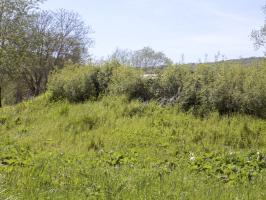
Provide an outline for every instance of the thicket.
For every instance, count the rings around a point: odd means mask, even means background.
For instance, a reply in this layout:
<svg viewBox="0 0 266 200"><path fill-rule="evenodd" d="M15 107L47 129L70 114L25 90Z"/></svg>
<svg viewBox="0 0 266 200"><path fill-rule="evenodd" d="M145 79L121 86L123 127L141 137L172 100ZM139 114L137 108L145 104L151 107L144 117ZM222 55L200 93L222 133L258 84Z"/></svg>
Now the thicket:
<svg viewBox="0 0 266 200"><path fill-rule="evenodd" d="M155 100L162 104L178 104L181 109L185 111L190 111L196 114L203 115L207 114L211 111L217 111L221 114L242 113L253 115L264 118L266 117L266 66L262 63L255 66L251 65L247 66L233 63L203 64L195 66L173 66L157 71L156 74L147 74L141 69L123 66L115 62L111 62L100 66L90 66L70 67L56 72L51 75L48 85L52 99L66 99L72 102L81 102L87 100L96 100L103 95L126 95L129 100L136 99L143 101Z"/></svg>
<svg viewBox="0 0 266 200"><path fill-rule="evenodd" d="M50 76L48 83L48 89L51 93L51 99L56 101L57 100L67 99L70 102L82 102L88 100L97 100L100 96L102 94L106 93L108 88L111 77L112 77L113 65L112 63L106 63L102 68L90 66L68 66L61 70L54 71Z"/></svg>

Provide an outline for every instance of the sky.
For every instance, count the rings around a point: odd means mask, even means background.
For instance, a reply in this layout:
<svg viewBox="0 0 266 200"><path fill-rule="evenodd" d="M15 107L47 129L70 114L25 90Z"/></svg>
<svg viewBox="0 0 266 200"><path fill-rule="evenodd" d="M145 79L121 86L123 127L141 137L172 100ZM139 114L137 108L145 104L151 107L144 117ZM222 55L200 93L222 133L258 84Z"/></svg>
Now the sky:
<svg viewBox="0 0 266 200"><path fill-rule="evenodd" d="M94 41L94 46L89 50L95 59L105 58L113 53L116 48L124 49L137 50L147 46L164 53L175 62L180 62L182 53L186 62L198 62L199 59L204 60L206 56L208 61L213 61L215 54L219 51L226 56L227 59L233 59L243 57L263 56L263 50L256 51L251 40L250 35L252 30L260 28L264 23L265 18L261 8L266 4L265 0L47 0L41 7L42 9L53 10L61 8L77 12L81 15L83 20L90 26L93 31L90 36Z"/></svg>

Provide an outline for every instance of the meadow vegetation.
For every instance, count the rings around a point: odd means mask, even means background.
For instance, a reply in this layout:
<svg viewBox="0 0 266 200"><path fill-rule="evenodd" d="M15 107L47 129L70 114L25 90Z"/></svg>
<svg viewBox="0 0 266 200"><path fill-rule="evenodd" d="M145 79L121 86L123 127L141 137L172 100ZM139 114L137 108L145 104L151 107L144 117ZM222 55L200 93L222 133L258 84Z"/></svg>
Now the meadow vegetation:
<svg viewBox="0 0 266 200"><path fill-rule="evenodd" d="M226 57L218 53L215 57L215 63L207 63L189 64L174 64L164 53L156 51L149 47L134 51L117 49L110 57L101 61L91 60L89 49L93 42L90 28L78 13L61 9L54 11L44 11L39 7L43 0L0 0L0 200L73 199L133 199L181 199L266 200L266 67L265 58L256 58L224 61ZM266 24L261 29L252 32L252 37L257 48L266 47ZM183 54L180 63L185 63Z"/></svg>
<svg viewBox="0 0 266 200"><path fill-rule="evenodd" d="M175 66L155 71L157 78L144 78L145 70L126 67L112 61L100 66L72 66L53 72L48 82L48 91L42 95L14 106L3 107L0 111L0 199L262 199L266 199L266 164L265 81L266 69L264 63L254 66L243 67L233 64L223 63L212 65L200 65L195 67Z"/></svg>

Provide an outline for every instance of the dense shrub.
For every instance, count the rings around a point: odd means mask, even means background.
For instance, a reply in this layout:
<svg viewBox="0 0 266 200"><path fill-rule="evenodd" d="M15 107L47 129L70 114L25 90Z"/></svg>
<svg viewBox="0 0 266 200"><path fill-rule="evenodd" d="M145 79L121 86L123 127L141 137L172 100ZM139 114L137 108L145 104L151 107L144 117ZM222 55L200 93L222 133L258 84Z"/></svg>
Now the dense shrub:
<svg viewBox="0 0 266 200"><path fill-rule="evenodd" d="M203 115L207 112L213 109L211 102L210 94L213 89L213 85L214 77L216 74L215 75L214 70L211 66L207 66L201 65L194 69L192 70L184 76L183 81L183 87L180 93L178 101L182 109L186 111L191 110L195 113L203 114Z"/></svg>
<svg viewBox="0 0 266 200"><path fill-rule="evenodd" d="M120 67L120 64L116 62L108 62L101 65L89 66L69 66L61 70L56 71L51 74L48 83L48 89L51 94L51 99L56 100L66 99L71 102L80 102L88 100L94 100L98 99L102 95L108 93L109 85L115 69Z"/></svg>
<svg viewBox="0 0 266 200"><path fill-rule="evenodd" d="M214 82L212 84L212 90L210 90L210 96L211 102L215 109L219 111L221 114L237 112L256 115L260 117L266 117L266 75L265 71L266 67L262 66L257 68L253 67L226 66L225 66L224 67L218 68L216 74Z"/></svg>
<svg viewBox="0 0 266 200"><path fill-rule="evenodd" d="M242 109L245 113L259 116L260 117L266 117L266 66L259 68L253 68L255 69L247 71L247 76L244 83L243 84L243 91L244 91L241 98L242 104Z"/></svg>
<svg viewBox="0 0 266 200"><path fill-rule="evenodd" d="M54 100L66 99L72 102L79 102L84 101L89 99L93 99L97 98L98 92L97 80L98 70L91 67L81 67L71 66L59 71L54 72L50 77L48 84L48 88L51 93L51 98Z"/></svg>
<svg viewBox="0 0 266 200"><path fill-rule="evenodd" d="M144 73L142 70L138 69L123 67L119 67L121 68L117 68L113 71L113 75L109 89L111 94L119 95L122 94L126 95L130 100L135 99L137 99L145 101L152 99L154 97L156 88L155 85L155 81L151 79L147 78L144 78Z"/></svg>
<svg viewBox="0 0 266 200"><path fill-rule="evenodd" d="M159 77L160 91L160 97L166 98L170 98L175 96L179 96L181 91L183 88L185 80L188 74L191 73L191 69L190 69L187 67L169 67L162 71L162 72Z"/></svg>
<svg viewBox="0 0 266 200"><path fill-rule="evenodd" d="M255 115L261 117L266 117L266 66L262 65L256 66L241 66L230 63L222 63L218 64L199 65L193 68L188 67L184 68L178 66L169 68L164 70L159 77L160 88L160 97L167 98L169 99L175 97L176 101L183 110L187 111L191 110L195 113L202 115L206 114L210 111L216 110L221 114L228 114L237 112Z"/></svg>
<svg viewBox="0 0 266 200"><path fill-rule="evenodd" d="M115 61L110 61L112 62L106 62L98 67L97 81L98 89L99 90L98 93L101 94L101 93L104 94L108 93L109 91L108 92L110 82L113 76L113 71L114 73L115 69L122 67L120 66L122 65Z"/></svg>
<svg viewBox="0 0 266 200"><path fill-rule="evenodd" d="M142 69L122 66L115 62L111 62L95 67L69 67L60 71L53 73L49 81L49 90L51 91L53 99L67 99L71 102L78 102L93 99L97 99L99 96L108 94L115 95L125 95L129 100L136 99L143 101L156 100L163 104L168 103L177 103L183 111L193 111L193 113L203 115L207 114L211 111L217 111L221 114L240 113L255 115L259 117L266 117L266 66L262 64L255 66L247 66L237 65L233 63L203 64L195 66L172 66L157 72L157 76L151 75L146 75Z"/></svg>

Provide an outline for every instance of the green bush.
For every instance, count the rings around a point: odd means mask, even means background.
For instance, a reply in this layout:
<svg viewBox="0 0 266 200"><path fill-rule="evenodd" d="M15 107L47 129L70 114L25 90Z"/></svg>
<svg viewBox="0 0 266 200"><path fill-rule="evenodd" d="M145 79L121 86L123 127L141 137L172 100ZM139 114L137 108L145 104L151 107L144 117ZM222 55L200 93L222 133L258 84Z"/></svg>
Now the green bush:
<svg viewBox="0 0 266 200"><path fill-rule="evenodd" d="M213 89L213 85L212 84L215 78L214 78L216 74L215 75L214 68L210 66L199 65L196 69L195 69L186 75L181 93L180 94L179 100L178 102L183 110L187 111L192 110L194 114L195 113L198 114L203 115L207 114L209 111L213 110L213 106L211 102L210 94Z"/></svg>
<svg viewBox="0 0 266 200"><path fill-rule="evenodd" d="M211 111L217 111L221 114L239 113L243 113L257 116L262 118L266 117L266 67L262 64L258 66L247 66L237 65L233 63L203 64L195 66L172 66L162 70L155 76L144 76L144 70L122 66L115 62L109 62L96 67L69 67L53 73L49 80L48 87L51 92L52 99L66 99L72 102L79 102L97 99L102 95L125 95L129 100L136 99L143 101L156 100L163 104L170 103L177 103L183 111L188 111L203 116L207 114Z"/></svg>
<svg viewBox="0 0 266 200"><path fill-rule="evenodd" d="M98 81L97 80L98 70L94 68L90 67L81 67L72 66L64 68L63 70L54 72L50 77L48 84L48 88L51 93L51 98L54 100L66 99L72 102L81 102L87 100L92 100L97 98L98 93L97 89L97 85Z"/></svg>
<svg viewBox="0 0 266 200"><path fill-rule="evenodd" d="M266 66L262 67L253 69L248 72L244 83L243 84L243 88L244 92L241 99L242 101L242 109L245 113L255 115L266 118Z"/></svg>
<svg viewBox="0 0 266 200"><path fill-rule="evenodd" d="M88 100L94 100L98 99L102 95L108 93L108 87L113 75L113 71L121 65L115 62L109 62L102 65L88 66L69 66L61 70L56 71L51 74L48 83L48 89L51 94L51 99L55 100L59 100L66 99L71 102L80 102Z"/></svg>
<svg viewBox="0 0 266 200"><path fill-rule="evenodd" d="M232 113L236 112L249 114L256 115L260 117L266 117L266 81L265 65L258 68L252 67L226 66L217 69L217 74L213 83L212 90L210 90L211 102L215 109L219 111L222 114Z"/></svg>
<svg viewBox="0 0 266 200"><path fill-rule="evenodd" d="M189 68L183 67L169 67L162 71L162 72L159 77L160 91L160 97L167 98L171 98L175 96L177 97L179 96L181 91L183 88L185 80L188 74L192 72L191 71Z"/></svg>
<svg viewBox="0 0 266 200"><path fill-rule="evenodd" d="M221 114L240 113L244 113L258 116L259 117L266 117L266 68L264 65L256 66L248 66L236 65L233 63L221 63L219 64L209 64L199 65L194 68L171 67L167 69L165 69L159 77L160 88L160 98L170 98L175 97L177 102L184 111L192 111L197 114L204 115L211 111L217 111Z"/></svg>
<svg viewBox="0 0 266 200"><path fill-rule="evenodd" d="M136 99L143 100L141 101L146 101L151 99L155 96L155 92L156 88L155 85L156 81L153 80L148 78L144 78L144 73L142 70L138 69L123 67L119 67L121 68L117 68L113 71L113 75L109 89L111 94L119 95L123 94L127 96L129 100Z"/></svg>
<svg viewBox="0 0 266 200"><path fill-rule="evenodd" d="M96 85L97 85L98 94L106 94L110 91L108 91L110 82L113 76L113 72L118 68L121 67L121 64L115 61L110 61L112 62L106 62L98 67L97 81Z"/></svg>

